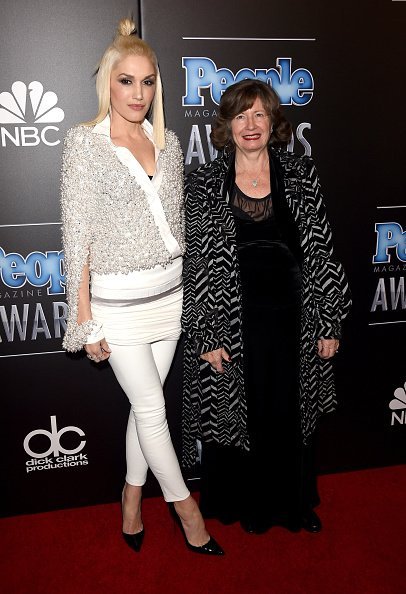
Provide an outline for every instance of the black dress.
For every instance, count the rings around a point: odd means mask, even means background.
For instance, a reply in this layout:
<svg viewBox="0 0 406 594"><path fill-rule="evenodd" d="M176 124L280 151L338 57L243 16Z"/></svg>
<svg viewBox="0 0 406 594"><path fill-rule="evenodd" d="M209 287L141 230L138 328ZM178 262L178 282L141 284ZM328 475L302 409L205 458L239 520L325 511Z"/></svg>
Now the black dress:
<svg viewBox="0 0 406 594"><path fill-rule="evenodd" d="M312 446L303 447L301 438L298 397L301 274L299 265L292 252L282 238L273 212L271 195L258 199L247 197L234 185L231 202L236 225L242 293L244 376L248 410L247 414L250 443L250 453L245 453L237 449L202 443L202 473L200 506L204 517L216 517L225 523L239 520L261 532L273 525L282 525L292 530L300 529L302 512L317 505L318 499L313 461Z"/></svg>

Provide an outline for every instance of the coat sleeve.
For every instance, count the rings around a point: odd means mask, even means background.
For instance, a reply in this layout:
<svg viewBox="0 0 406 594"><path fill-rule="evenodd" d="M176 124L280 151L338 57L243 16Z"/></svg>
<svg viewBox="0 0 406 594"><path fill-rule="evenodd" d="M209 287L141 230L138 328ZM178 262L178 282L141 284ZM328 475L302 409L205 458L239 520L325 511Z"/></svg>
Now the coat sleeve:
<svg viewBox="0 0 406 594"><path fill-rule="evenodd" d="M77 321L78 313L79 290L83 268L88 261L89 247L91 240L91 228L89 212L91 186L88 171L88 161L85 150L85 133L79 128L75 128L68 131L64 143L62 158L61 190L62 241L64 252L64 263L66 279L66 292L68 308L67 326L62 345L65 350L73 352L80 350L87 341L88 337L97 326L95 322L89 320L79 325Z"/></svg>
<svg viewBox="0 0 406 594"><path fill-rule="evenodd" d="M351 304L351 296L348 282L342 264L335 258L334 253L331 228L327 216L321 188L316 168L312 159L306 157L307 171L304 183L306 187L305 193L309 208L307 219L308 229L310 263L317 317L317 333L319 338L341 338L341 323L348 314Z"/></svg>
<svg viewBox="0 0 406 594"><path fill-rule="evenodd" d="M185 220L186 248L184 261L183 284L183 298L182 329L188 340L193 342L193 346L197 355L212 351L222 347L223 343L218 308L210 306L209 295L209 289L213 280L209 278L212 273L210 263L203 253L208 253L202 248L213 241L207 229L207 218L208 214L205 210L204 187L198 181L195 173L191 173L186 177L185 192Z"/></svg>

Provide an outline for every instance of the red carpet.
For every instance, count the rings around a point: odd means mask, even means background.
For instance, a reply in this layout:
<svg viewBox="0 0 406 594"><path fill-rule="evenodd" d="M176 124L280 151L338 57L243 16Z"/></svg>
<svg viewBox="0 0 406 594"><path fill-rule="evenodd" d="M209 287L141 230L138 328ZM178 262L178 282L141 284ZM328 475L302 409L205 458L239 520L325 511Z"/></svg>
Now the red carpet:
<svg viewBox="0 0 406 594"><path fill-rule="evenodd" d="M122 541L119 529L120 511L118 504L106 505L10 518L0 520L2 550L1 559L0 590L4 594L250 594L402 594L406 591L405 564L406 504L406 466L397 466L320 477L319 484L322 503L318 509L324 525L323 531L316 535L305 533L293 534L280 528L274 528L264 535L247 535L236 525L225 527L215 521L208 521L208 528L226 550L224 558L210 558L194 554L185 548L181 535L169 516L162 498L144 500L143 516L147 533L140 554L132 553Z"/></svg>

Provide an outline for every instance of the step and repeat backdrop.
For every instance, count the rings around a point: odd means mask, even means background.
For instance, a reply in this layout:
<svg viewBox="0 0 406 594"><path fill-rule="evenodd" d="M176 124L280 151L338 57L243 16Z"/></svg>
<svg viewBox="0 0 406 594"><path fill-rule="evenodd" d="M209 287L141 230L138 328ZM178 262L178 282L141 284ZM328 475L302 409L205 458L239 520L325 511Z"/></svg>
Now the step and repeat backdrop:
<svg viewBox="0 0 406 594"><path fill-rule="evenodd" d="M143 36L157 51L164 85L167 125L181 137L186 172L217 156L208 136L225 87L247 77L265 80L277 91L295 131L288 150L314 157L320 174L337 253L348 274L354 303L335 365L339 403L338 412L325 418L319 427L319 472L333 472L406 462L406 368L405 335L406 207L404 181L404 33L406 22L406 2L385 0L326 4L320 0L218 1L91 0L87 2L54 0L5 0L2 5L1 33L0 144L0 377L2 464L1 512L3 516L115 501L119 499L125 472L125 430L129 406L108 365L96 368L82 354L68 355L61 350L66 313L63 255L60 237L59 186L62 140L68 128L95 115L97 106L93 75L102 52L110 42L119 19L132 13ZM182 340L165 388L169 420L176 448L179 452L182 367ZM199 467L186 475L192 489L198 485ZM154 477L148 479L146 495L159 494Z"/></svg>

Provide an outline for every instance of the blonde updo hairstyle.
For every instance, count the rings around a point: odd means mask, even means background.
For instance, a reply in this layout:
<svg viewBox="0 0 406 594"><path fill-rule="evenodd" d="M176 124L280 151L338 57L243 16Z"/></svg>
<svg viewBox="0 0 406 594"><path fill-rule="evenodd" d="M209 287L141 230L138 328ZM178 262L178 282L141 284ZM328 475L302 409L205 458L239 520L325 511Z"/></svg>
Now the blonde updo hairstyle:
<svg viewBox="0 0 406 594"><path fill-rule="evenodd" d="M157 59L155 53L147 43L138 37L135 22L130 18L125 18L120 21L113 41L111 45L107 47L101 59L97 70L96 83L96 89L99 105L99 110L95 119L85 124L91 126L100 122L108 115L110 108L110 79L112 70L118 61L130 55L147 57L151 62L154 68L156 77L155 93L154 98L148 117L152 121L153 127L153 138L156 145L159 149L163 149L165 145L165 128L163 104L163 95L162 84L159 71Z"/></svg>

